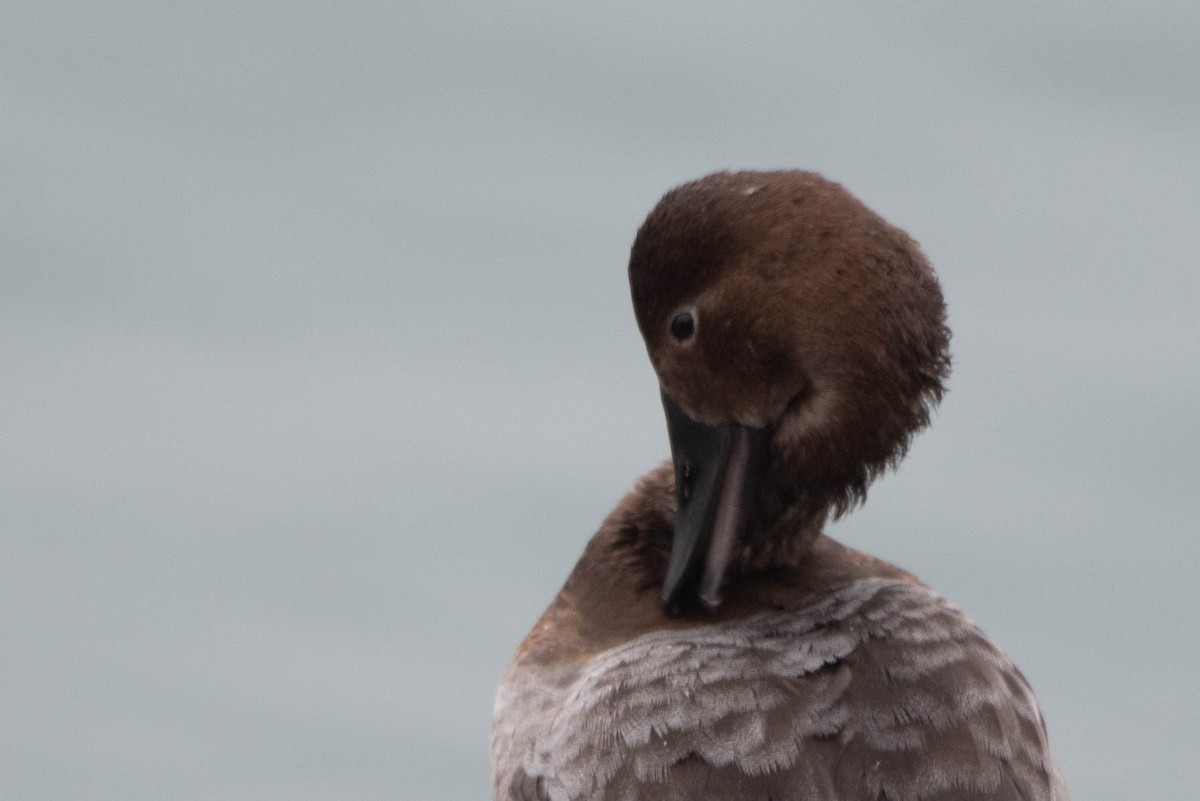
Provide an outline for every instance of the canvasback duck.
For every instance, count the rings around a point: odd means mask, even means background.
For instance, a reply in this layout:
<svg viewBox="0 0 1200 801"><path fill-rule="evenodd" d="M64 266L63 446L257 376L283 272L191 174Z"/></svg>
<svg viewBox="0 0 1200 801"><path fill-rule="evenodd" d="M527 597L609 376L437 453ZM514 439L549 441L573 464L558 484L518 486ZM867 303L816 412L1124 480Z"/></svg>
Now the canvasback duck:
<svg viewBox="0 0 1200 801"><path fill-rule="evenodd" d="M516 651L497 694L492 740L493 795L496 801L733 799L757 801L1067 801L1036 699L1019 670L956 606L898 567L841 545L821 532L825 522L864 500L871 480L899 461L941 397L949 370L949 334L939 282L914 240L873 213L840 186L808 171L717 173L670 191L651 212L632 245L629 273L636 318L660 384L672 459L643 477L603 523L555 599Z"/></svg>

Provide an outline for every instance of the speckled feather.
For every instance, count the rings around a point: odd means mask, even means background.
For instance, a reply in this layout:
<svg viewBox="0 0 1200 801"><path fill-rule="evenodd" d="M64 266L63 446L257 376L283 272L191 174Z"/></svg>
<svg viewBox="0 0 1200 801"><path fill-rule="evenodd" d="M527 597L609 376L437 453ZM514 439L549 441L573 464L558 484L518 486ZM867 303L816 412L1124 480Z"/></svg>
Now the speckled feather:
<svg viewBox="0 0 1200 801"><path fill-rule="evenodd" d="M586 663L509 673L497 702L493 751L499 756L494 797L518 801L634 801L638 799L886 799L897 801L968 799L1064 801L1067 797L1048 754L1043 723L1034 697L1018 670L955 605L928 589L906 581L874 578L852 582L798 610L765 612L751 618L681 630L652 632L600 653Z"/></svg>

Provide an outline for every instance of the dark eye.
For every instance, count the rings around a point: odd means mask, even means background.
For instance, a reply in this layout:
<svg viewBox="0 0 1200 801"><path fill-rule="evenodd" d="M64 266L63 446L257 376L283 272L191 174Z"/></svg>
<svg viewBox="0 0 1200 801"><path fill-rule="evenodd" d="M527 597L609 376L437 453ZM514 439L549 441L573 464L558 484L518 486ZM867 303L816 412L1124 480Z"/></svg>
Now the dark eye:
<svg viewBox="0 0 1200 801"><path fill-rule="evenodd" d="M695 332L695 321L691 311L681 311L672 319L670 327L671 334L679 341L684 341L690 338Z"/></svg>

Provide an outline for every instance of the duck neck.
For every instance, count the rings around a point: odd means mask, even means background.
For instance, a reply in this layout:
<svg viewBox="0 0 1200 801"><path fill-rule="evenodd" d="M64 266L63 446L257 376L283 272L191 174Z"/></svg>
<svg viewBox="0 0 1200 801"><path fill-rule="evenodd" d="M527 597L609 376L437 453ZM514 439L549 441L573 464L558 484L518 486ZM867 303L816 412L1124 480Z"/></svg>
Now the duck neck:
<svg viewBox="0 0 1200 801"><path fill-rule="evenodd" d="M776 515L752 527L745 536L738 562L740 571L750 573L777 570L791 570L801 566L822 532L827 515L823 512L817 514L805 513L797 506L788 506Z"/></svg>

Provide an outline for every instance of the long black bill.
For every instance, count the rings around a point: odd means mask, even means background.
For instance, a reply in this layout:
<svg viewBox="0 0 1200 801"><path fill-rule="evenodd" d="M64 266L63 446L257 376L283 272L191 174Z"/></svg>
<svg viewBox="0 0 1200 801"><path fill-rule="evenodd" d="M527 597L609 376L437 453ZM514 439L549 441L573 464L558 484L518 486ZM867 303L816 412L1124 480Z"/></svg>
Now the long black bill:
<svg viewBox="0 0 1200 801"><path fill-rule="evenodd" d="M746 521L749 505L754 503L769 445L768 431L735 424L715 426L694 421L664 392L662 398L666 415L674 468L678 509L672 548L662 594L664 609L675 614L698 602L711 610L721 603L721 584Z"/></svg>

